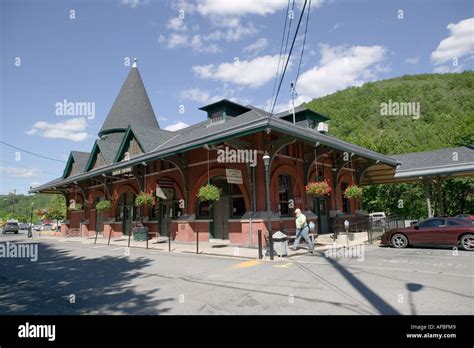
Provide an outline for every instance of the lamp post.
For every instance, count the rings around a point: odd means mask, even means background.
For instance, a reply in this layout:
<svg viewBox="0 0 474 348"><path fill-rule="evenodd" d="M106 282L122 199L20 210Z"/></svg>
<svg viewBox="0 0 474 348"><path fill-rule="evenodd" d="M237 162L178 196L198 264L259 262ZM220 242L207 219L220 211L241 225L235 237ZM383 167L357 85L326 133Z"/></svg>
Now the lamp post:
<svg viewBox="0 0 474 348"><path fill-rule="evenodd" d="M344 223L344 225L346 233L346 244L348 248L349 245L349 239L348 234L349 226L350 224L348 220L345 220Z"/></svg>
<svg viewBox="0 0 474 348"><path fill-rule="evenodd" d="M265 173L266 195L266 201L268 220L268 232L269 234L268 239L270 255L270 260L273 260L273 239L272 234L271 217L270 194L270 180L269 173L270 157L266 151L263 157L263 160L265 168Z"/></svg>
<svg viewBox="0 0 474 348"><path fill-rule="evenodd" d="M33 224L32 225L33 216L34 202L32 202L31 205L31 211L30 220L30 224L28 232L28 238L32 238L32 234Z"/></svg>

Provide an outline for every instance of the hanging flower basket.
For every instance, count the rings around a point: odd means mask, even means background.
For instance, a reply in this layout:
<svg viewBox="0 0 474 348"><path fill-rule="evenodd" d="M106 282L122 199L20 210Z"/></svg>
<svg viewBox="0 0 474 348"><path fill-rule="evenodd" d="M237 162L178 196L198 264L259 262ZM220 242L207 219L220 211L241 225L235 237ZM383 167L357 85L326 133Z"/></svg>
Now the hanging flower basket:
<svg viewBox="0 0 474 348"><path fill-rule="evenodd" d="M344 193L344 196L349 199L354 198L361 198L363 194L363 188L356 185L352 185L348 187L347 187Z"/></svg>
<svg viewBox="0 0 474 348"><path fill-rule="evenodd" d="M197 196L200 200L201 201L218 201L220 198L220 192L219 188L214 185L208 184L200 188Z"/></svg>
<svg viewBox="0 0 474 348"><path fill-rule="evenodd" d="M136 198L135 201L135 205L140 207L145 206L153 206L155 202L155 200L154 196L150 193L141 192Z"/></svg>
<svg viewBox="0 0 474 348"><path fill-rule="evenodd" d="M103 201L99 201L96 205L96 210L101 212L103 211L110 210L112 208L112 204L110 200L101 200Z"/></svg>
<svg viewBox="0 0 474 348"><path fill-rule="evenodd" d="M329 184L326 180L321 180L323 181L318 181L310 183L306 186L306 192L312 196L317 197L322 197L326 195L329 195L332 190Z"/></svg>

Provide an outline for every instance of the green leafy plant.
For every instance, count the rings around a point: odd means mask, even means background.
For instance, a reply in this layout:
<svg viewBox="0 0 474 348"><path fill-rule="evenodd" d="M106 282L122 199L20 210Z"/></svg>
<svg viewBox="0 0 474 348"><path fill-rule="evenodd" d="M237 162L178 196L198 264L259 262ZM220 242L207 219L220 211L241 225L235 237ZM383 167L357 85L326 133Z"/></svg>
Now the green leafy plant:
<svg viewBox="0 0 474 348"><path fill-rule="evenodd" d="M326 180L321 180L323 181L318 181L310 183L306 186L306 192L312 196L317 197L321 197L327 195L329 195L332 191L332 190L329 184Z"/></svg>
<svg viewBox="0 0 474 348"><path fill-rule="evenodd" d="M75 203L74 206L69 208L69 210L74 211L78 211L83 210L83 205L80 203Z"/></svg>
<svg viewBox="0 0 474 348"><path fill-rule="evenodd" d="M352 185L348 187L347 187L344 193L344 196L349 199L354 198L361 198L363 194L363 188L356 185Z"/></svg>
<svg viewBox="0 0 474 348"><path fill-rule="evenodd" d="M138 207L147 206L153 206L155 202L155 200L154 196L150 193L141 192L136 198L135 201L135 205L140 206Z"/></svg>
<svg viewBox="0 0 474 348"><path fill-rule="evenodd" d="M97 211L103 211L110 210L112 206L112 202L109 200L102 200L97 203L96 206Z"/></svg>
<svg viewBox="0 0 474 348"><path fill-rule="evenodd" d="M220 198L220 192L219 188L214 185L210 184L207 184L207 185L200 187L197 197L202 201L218 201Z"/></svg>

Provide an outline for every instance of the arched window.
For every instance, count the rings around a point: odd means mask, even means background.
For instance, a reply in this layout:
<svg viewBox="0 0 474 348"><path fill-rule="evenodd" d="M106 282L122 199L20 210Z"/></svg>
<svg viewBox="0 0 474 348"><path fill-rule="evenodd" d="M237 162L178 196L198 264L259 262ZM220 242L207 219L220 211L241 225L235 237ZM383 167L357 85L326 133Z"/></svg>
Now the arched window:
<svg viewBox="0 0 474 348"><path fill-rule="evenodd" d="M342 208L344 213L350 213L350 201L349 199L345 197L344 193L348 186L348 183L345 181L344 180L341 184L342 203Z"/></svg>
<svg viewBox="0 0 474 348"><path fill-rule="evenodd" d="M283 174L285 175L279 175L279 205L278 203L279 211L279 215L282 216L290 216L289 202L291 195L291 179L289 175Z"/></svg>
<svg viewBox="0 0 474 348"><path fill-rule="evenodd" d="M138 215L138 208L135 204L135 194L132 192L125 192L121 194L119 202L116 211L115 217L116 221L123 221L124 218L129 219L135 220ZM130 211L126 208L131 208L132 206L131 212L132 216L128 216Z"/></svg>

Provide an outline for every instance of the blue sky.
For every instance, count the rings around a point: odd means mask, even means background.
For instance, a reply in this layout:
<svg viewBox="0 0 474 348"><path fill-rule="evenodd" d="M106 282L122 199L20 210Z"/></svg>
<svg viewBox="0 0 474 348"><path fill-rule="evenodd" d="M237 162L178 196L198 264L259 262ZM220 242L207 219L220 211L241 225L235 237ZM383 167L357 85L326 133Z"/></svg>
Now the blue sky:
<svg viewBox="0 0 474 348"><path fill-rule="evenodd" d="M279 58L280 44L288 0L205 0L201 1L99 0L70 1L66 0L0 0L1 53L0 97L0 140L29 151L65 161L71 150L89 151L106 116L130 68L126 63L137 56L140 71L159 122L162 128L174 129L204 120L205 114L197 108L221 98L228 98L244 104L251 104L268 109ZM297 87L297 103L369 81L391 78L409 74L455 72L474 69L474 4L468 0L413 0L409 1L355 0L313 0L301 72ZM61 175L65 164L37 157L0 144L0 193L5 194L15 189L26 194L30 185L44 183ZM303 38L300 34L275 108L280 111L288 106L289 85L295 78ZM56 103L66 100L72 102L87 102L95 104L95 118L84 115L56 115ZM292 32L304 1L296 0Z"/></svg>

